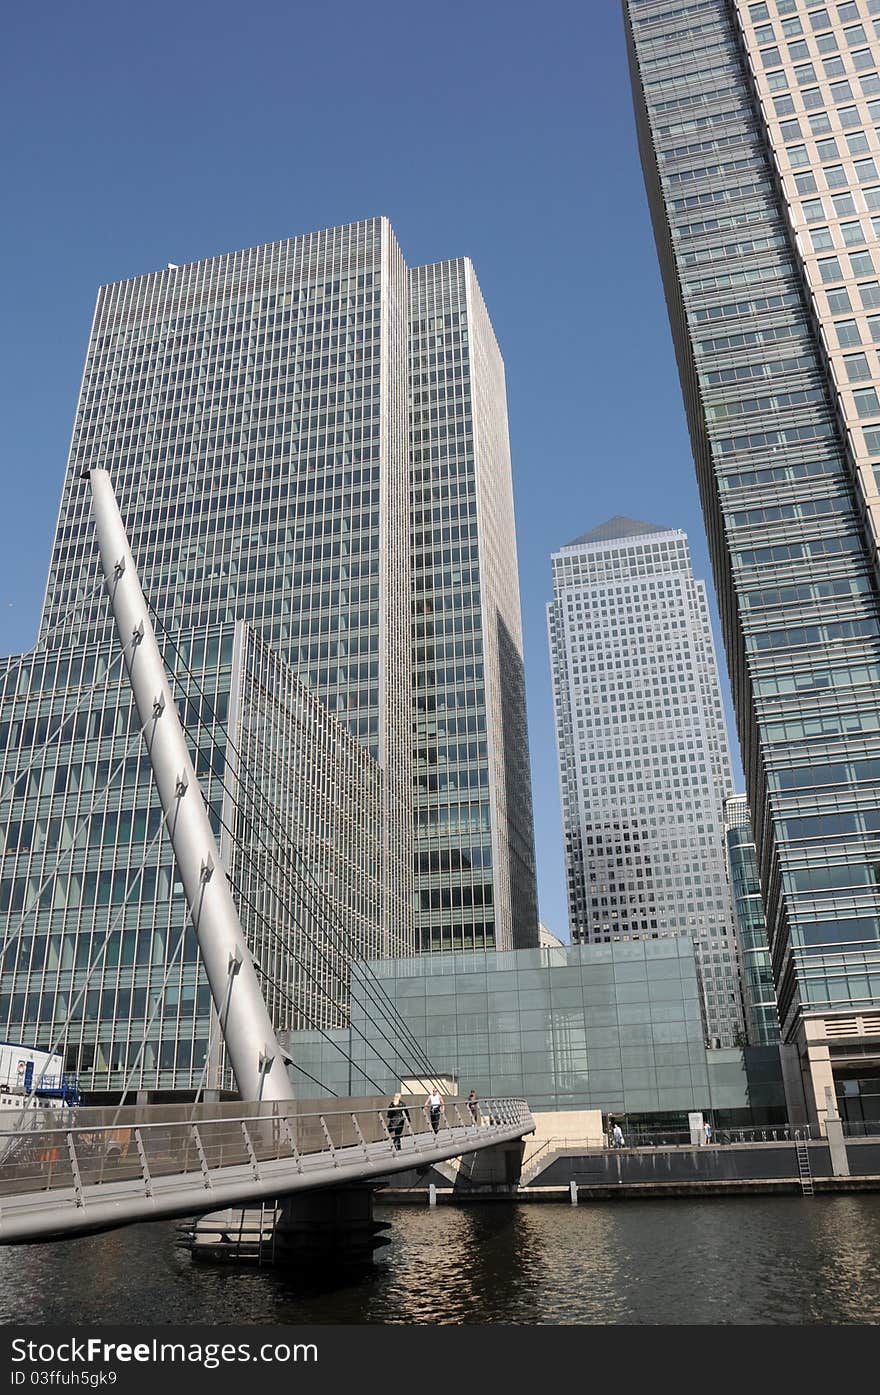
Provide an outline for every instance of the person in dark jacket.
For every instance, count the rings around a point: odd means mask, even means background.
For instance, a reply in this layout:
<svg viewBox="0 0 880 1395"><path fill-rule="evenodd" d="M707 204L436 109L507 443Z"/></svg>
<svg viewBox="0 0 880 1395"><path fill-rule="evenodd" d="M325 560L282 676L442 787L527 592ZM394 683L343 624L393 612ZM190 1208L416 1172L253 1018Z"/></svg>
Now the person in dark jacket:
<svg viewBox="0 0 880 1395"><path fill-rule="evenodd" d="M410 1118L408 1109L402 1103L401 1094L397 1093L393 1099L386 1116L388 1130L395 1148L399 1150L401 1146L401 1137Z"/></svg>

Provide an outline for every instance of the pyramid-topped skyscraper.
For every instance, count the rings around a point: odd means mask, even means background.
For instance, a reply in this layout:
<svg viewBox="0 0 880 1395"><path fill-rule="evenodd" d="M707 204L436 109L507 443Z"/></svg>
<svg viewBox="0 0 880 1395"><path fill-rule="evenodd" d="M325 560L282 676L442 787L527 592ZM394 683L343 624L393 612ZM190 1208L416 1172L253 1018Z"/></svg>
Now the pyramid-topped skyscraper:
<svg viewBox="0 0 880 1395"><path fill-rule="evenodd" d="M554 598L548 613L571 934L576 943L605 943L686 936L694 941L701 973L707 1037L733 1046L743 1026L732 907L725 871L723 805L734 786L705 587L693 574L687 538L684 532L619 516L587 532L553 556Z"/></svg>

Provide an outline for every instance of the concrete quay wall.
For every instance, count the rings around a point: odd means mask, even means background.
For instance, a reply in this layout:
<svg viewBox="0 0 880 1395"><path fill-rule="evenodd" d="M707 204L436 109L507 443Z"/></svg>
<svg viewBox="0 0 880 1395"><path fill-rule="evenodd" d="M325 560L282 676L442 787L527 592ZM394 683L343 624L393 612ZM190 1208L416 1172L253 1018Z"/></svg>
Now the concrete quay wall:
<svg viewBox="0 0 880 1395"><path fill-rule="evenodd" d="M548 1155L540 1172L530 1177L526 1186L468 1187L460 1176L452 1187L449 1178L432 1169L431 1174L406 1176L407 1188L390 1187L379 1193L379 1200L424 1204L429 1184L435 1185L437 1202L501 1199L531 1202L569 1200L573 1182L579 1199L621 1198L802 1192L795 1145L791 1142L769 1143L764 1142L714 1146L623 1149L561 1149ZM817 1140L807 1144L814 1191L880 1190L880 1139L849 1140L846 1145L851 1177L834 1177L827 1143Z"/></svg>

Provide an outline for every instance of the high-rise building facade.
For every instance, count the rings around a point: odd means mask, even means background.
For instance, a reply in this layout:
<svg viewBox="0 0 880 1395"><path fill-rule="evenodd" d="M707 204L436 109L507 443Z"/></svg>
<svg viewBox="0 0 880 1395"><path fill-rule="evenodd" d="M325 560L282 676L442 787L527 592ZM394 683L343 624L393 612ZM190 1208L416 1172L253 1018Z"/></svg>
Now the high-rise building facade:
<svg viewBox="0 0 880 1395"><path fill-rule="evenodd" d="M694 577L685 533L618 517L575 540L552 556L554 593L548 614L571 933L576 944L684 936L694 940L701 977L708 1036L729 1047L739 1040L743 1026L735 932L725 864L723 804L734 788L705 585Z"/></svg>
<svg viewBox="0 0 880 1395"><path fill-rule="evenodd" d="M535 863L518 580L504 366L474 271L467 258L414 269L411 273L411 428L413 527L416 924L422 952L467 949L530 947L538 943Z"/></svg>
<svg viewBox="0 0 880 1395"><path fill-rule="evenodd" d="M413 857L413 692L409 274L387 219L374 219L151 274L101 288L93 320L37 645L32 654L7 660L0 740L0 830L4 855L0 880L0 1039L63 1045L86 1090L189 1089L222 1083L222 1054L195 945L102 593L85 471L98 466L109 470L190 734L195 760L278 1030L338 1025L345 1012L345 960L415 952ZM457 439L461 403L455 366L443 360L445 390L424 429ZM492 848L488 871L506 888L504 810L492 794L491 818L466 845ZM506 430L503 393L480 426L491 443L473 454L481 462L498 460L504 501ZM475 595L495 605L491 565L482 566L480 536L466 539ZM447 507L461 487L445 447L436 458ZM463 560L437 536L437 584ZM492 728L499 696L490 683L486 740L504 746L505 733ZM474 398L493 390L475 370ZM500 544L515 555L512 527ZM484 709L464 704L468 722ZM505 763L491 774L505 785Z"/></svg>
<svg viewBox="0 0 880 1395"><path fill-rule="evenodd" d="M750 1046L775 1045L780 1039L777 1006L757 863L757 857L745 795L735 795L725 802L725 838L730 882L738 943L746 1033Z"/></svg>
<svg viewBox="0 0 880 1395"><path fill-rule="evenodd" d="M347 1021L349 959L373 959L383 942L405 938L385 913L383 873L383 769L365 747L326 707L250 624L237 623L232 658L221 852L239 893L240 915L255 957L265 972L264 992L272 1019L288 1030L340 1027Z"/></svg>
<svg viewBox="0 0 880 1395"><path fill-rule="evenodd" d="M412 953L410 546L407 377L407 272L390 225L378 219L166 270L102 288L95 309L36 651L9 668L12 702L2 757L11 782L29 766L29 784L13 787L0 899L9 932L22 931L3 962L0 1036L53 1042L62 1033L69 1063L90 1089L117 1089L130 1074L137 1088L195 1088L202 1080L212 1032L210 1003L168 845L148 843L159 827L156 800L103 599L85 472L95 465L109 470L169 664L207 725L190 724L197 761L278 1028L340 1020L327 1001L340 996L334 953L326 946L317 978L303 938L318 918L325 940L337 923L354 958L388 943ZM238 811L243 848L230 847L229 784L245 781L245 755L251 784L266 804ZM342 830L352 809L363 833L351 863ZM311 801L302 790L303 771L326 788ZM319 814L322 856L314 857L312 815ZM91 806L110 776L111 788L97 810ZM351 739L378 772L366 771Z"/></svg>
<svg viewBox="0 0 880 1395"><path fill-rule="evenodd" d="M626 0L625 11L639 141L693 447L730 670L760 872L783 1039L798 1051L808 1109L824 1108L825 1089L856 1069L866 1078L880 1071L880 884L875 853L877 784L880 774L880 616L877 563L880 410L875 310L880 304L880 141L880 57L875 0L820 4L793 0L705 0L685 7L667 0Z"/></svg>

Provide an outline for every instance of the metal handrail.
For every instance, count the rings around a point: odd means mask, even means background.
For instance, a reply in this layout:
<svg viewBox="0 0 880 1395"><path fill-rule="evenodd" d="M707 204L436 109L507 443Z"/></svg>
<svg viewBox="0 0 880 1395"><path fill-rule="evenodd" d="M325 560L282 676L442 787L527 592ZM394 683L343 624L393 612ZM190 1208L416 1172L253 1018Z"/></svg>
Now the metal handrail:
<svg viewBox="0 0 880 1395"><path fill-rule="evenodd" d="M699 1146L708 1146L750 1143L796 1142L802 1140L820 1140L825 1137L818 1124L792 1126L778 1124L740 1128L714 1128L709 1145L703 1143ZM632 1148L647 1147L693 1147L689 1130L660 1130L662 1131L640 1133L632 1132L627 1135L628 1146Z"/></svg>
<svg viewBox="0 0 880 1395"><path fill-rule="evenodd" d="M79 1112L76 1120L52 1118L56 1111L45 1111L25 1129L0 1131L0 1215L13 1198L68 1189L80 1199L90 1188L141 1182L146 1196L154 1197L161 1186L193 1174L209 1192L220 1170L240 1168L260 1182L262 1163L291 1162L300 1176L320 1159L337 1168L342 1157L366 1161L393 1154L399 1165L401 1151L420 1153L474 1139L476 1127L469 1113L460 1108L466 1101L449 1100L438 1137L417 1100L404 1101L409 1114L407 1133L396 1142L387 1128L387 1113L393 1106L389 1098L367 1100L333 1101L350 1107L302 1111L296 1103L270 1103L264 1106L219 1105L181 1117L179 1106L171 1111L179 1117L151 1119L150 1113L163 1113L163 1107L133 1107ZM525 1133L533 1122L525 1100L504 1098L484 1102L494 1123L478 1130L485 1141L522 1125ZM93 1120L81 1117L89 1112L100 1117Z"/></svg>
<svg viewBox="0 0 880 1395"><path fill-rule="evenodd" d="M216 1103L209 1107L215 1112L208 1114L187 1105L166 1106L88 1107L70 1110L71 1122L53 1122L54 1111L48 1109L23 1112L23 1126L12 1129L0 1129L0 1137L25 1136L53 1129L76 1133L133 1127L135 1121L140 1129L163 1128L196 1122L200 1127L215 1124L238 1123L242 1120L304 1120L310 1118L351 1117L350 1101L339 1099L334 1101L339 1107L331 1110L321 1107L302 1111L297 1102L271 1102L242 1107L242 1101L231 1101L225 1106ZM513 1097L492 1097L480 1101L482 1115L499 1123L518 1122L520 1106L528 1110L527 1101ZM403 1097L402 1104L413 1115L424 1114L426 1105L417 1103L418 1097ZM456 1110L460 1122L462 1116L457 1107L469 1103L464 1099L451 1099L442 1107L445 1115L451 1107ZM391 1107L390 1097L378 1097L371 1107ZM151 1112L167 1115L162 1118L150 1119ZM468 1126L474 1126L472 1116L467 1113ZM89 1113L102 1116L101 1120L88 1118ZM173 1117L172 1111L181 1111L180 1117ZM368 1102L357 1100L365 1110ZM111 1119L103 1123L103 1117L111 1115Z"/></svg>
<svg viewBox="0 0 880 1395"><path fill-rule="evenodd" d="M710 1145L698 1145L704 1147L748 1144L823 1141L825 1137L818 1124L795 1126L767 1126L750 1129L715 1130ZM579 1148L586 1152L607 1151L611 1145L599 1143L594 1139L551 1136L540 1143L532 1153L527 1153L523 1159L523 1174L530 1172L533 1166L542 1156L555 1149L571 1151ZM649 1134L631 1134L627 1139L626 1149L667 1148L692 1148L689 1131L667 1130ZM844 1125L844 1132L850 1137L874 1137L880 1134L880 1121L870 1124Z"/></svg>
<svg viewBox="0 0 880 1395"><path fill-rule="evenodd" d="M880 1119L872 1120L850 1121L842 1121L843 1133L847 1138L875 1138L880 1136Z"/></svg>

